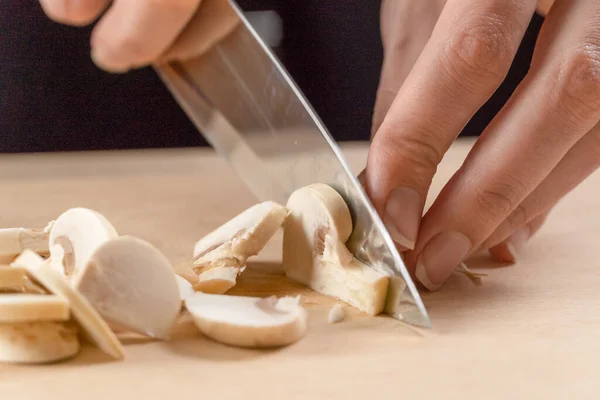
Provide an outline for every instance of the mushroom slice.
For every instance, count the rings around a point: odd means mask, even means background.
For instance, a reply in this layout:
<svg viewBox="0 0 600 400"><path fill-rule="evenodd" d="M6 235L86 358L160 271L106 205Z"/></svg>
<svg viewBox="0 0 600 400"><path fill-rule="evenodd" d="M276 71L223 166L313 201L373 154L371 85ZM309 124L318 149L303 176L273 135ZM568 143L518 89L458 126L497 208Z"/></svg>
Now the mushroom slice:
<svg viewBox="0 0 600 400"><path fill-rule="evenodd" d="M192 296L195 292L193 287L191 283L186 279L179 275L176 275L177 284L179 289L180 298L181 302L185 301L185 299Z"/></svg>
<svg viewBox="0 0 600 400"><path fill-rule="evenodd" d="M41 294L48 294L45 290L31 281L25 269L21 267L16 267L0 265L0 293L18 293Z"/></svg>
<svg viewBox="0 0 600 400"><path fill-rule="evenodd" d="M7 229L0 229L0 263L9 263L15 259L24 249L29 249L43 256L49 255L49 235L46 229L7 228Z"/></svg>
<svg viewBox="0 0 600 400"><path fill-rule="evenodd" d="M194 270L200 277L210 269L222 267L233 267L239 270L246 265L246 261L249 257L257 255L266 245L283 223L287 214L287 209L280 204L270 201L266 201L255 205L247 209L212 232L197 242L194 249ZM216 287L223 287L223 275L227 275L231 279L230 270L222 270L220 274L205 276L202 280L206 286L211 276L215 276L220 283L215 283ZM232 283L235 284L235 276Z"/></svg>
<svg viewBox="0 0 600 400"><path fill-rule="evenodd" d="M299 340L307 333L307 313L299 303L299 297L285 297L278 299L274 296L266 298L262 298L222 295L207 294L199 292L185 301L186 308L190 313L198 329L206 336L216 341L233 346L255 348L279 347L291 344Z"/></svg>
<svg viewBox="0 0 600 400"><path fill-rule="evenodd" d="M67 302L64 298L54 295L24 294L4 294L0 296L0 324L7 323L36 322L34 321L65 321L69 319L70 315L70 310Z"/></svg>
<svg viewBox="0 0 600 400"><path fill-rule="evenodd" d="M181 310L181 302L179 288L173 268L167 258L157 249L146 241L133 237L123 236L106 242L96 249L85 268L81 271L78 286L79 290L105 319L111 323L133 332L161 339L166 339Z"/></svg>
<svg viewBox="0 0 600 400"><path fill-rule="evenodd" d="M335 323L341 322L345 317L344 311L342 307L339 303L336 303L330 310L328 314L328 321L330 324Z"/></svg>
<svg viewBox="0 0 600 400"><path fill-rule="evenodd" d="M243 268L233 267L218 267L209 269L198 276L198 280L194 285L194 290L210 294L224 294L235 285L238 274L243 270Z"/></svg>
<svg viewBox="0 0 600 400"><path fill-rule="evenodd" d="M286 274L289 278L306 285L314 291L337 298L350 304L369 315L377 315L384 310L389 278L359 261L350 253L345 244L352 232L352 222L350 212L343 198L332 188L324 184L312 184L299 189L292 193L286 206L291 211L284 224L283 251L282 263Z"/></svg>
<svg viewBox="0 0 600 400"><path fill-rule="evenodd" d="M31 364L41 364L57 362L73 357L79 353L80 345L77 327L69 323L51 322L28 322L30 323L6 324L0 324L0 362Z"/></svg>
<svg viewBox="0 0 600 400"><path fill-rule="evenodd" d="M117 232L108 220L101 214L95 211L84 208L73 208L66 211L57 218L54 222L50 231L49 240L50 255L54 258L63 258L63 274L70 278L72 282L76 284L79 278L80 273L87 263L92 254L101 244L118 236ZM55 253L62 246L62 254Z"/></svg>
<svg viewBox="0 0 600 400"><path fill-rule="evenodd" d="M77 290L72 287L64 276L52 269L49 265L45 264L43 259L32 252L26 250L24 253L15 260L14 264L25 268L34 279L55 295L62 296L68 301L73 315L75 319L83 328L89 339L93 342L103 351L109 355L117 359L123 359L125 355L124 349L116 336L111 330L109 326L87 300Z"/></svg>

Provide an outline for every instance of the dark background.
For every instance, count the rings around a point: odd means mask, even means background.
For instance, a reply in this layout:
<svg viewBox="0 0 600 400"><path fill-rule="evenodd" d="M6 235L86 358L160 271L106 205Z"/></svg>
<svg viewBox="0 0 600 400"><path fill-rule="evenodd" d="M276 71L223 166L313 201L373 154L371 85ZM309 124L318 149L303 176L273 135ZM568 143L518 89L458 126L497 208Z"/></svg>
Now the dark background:
<svg viewBox="0 0 600 400"><path fill-rule="evenodd" d="M0 152L28 152L200 146L207 145L150 67L123 75L105 73L94 66L89 57L89 38L92 27L76 28L54 23L44 15L37 1L3 0L0 9ZM372 0L325 1L321 0L239 0L239 4L245 11L273 9L277 11L283 20L284 39L277 53L337 141L369 139L371 118L382 59L381 43L379 33L379 2ZM464 129L462 135L478 135L504 103L528 69L534 42L543 18L536 15L533 20L513 65L503 85Z"/></svg>

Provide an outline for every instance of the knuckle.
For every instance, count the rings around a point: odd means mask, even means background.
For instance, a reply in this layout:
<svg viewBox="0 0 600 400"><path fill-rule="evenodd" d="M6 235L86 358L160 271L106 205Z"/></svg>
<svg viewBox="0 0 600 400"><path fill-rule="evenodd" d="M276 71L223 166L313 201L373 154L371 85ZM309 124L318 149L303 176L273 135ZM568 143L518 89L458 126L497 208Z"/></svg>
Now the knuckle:
<svg viewBox="0 0 600 400"><path fill-rule="evenodd" d="M435 138L432 134L426 133L416 133L409 135L404 135L394 140L394 147L393 152L398 155L403 159L407 161L415 176L430 176L435 172L444 155L442 149L439 148L439 144L443 142Z"/></svg>
<svg viewBox="0 0 600 400"><path fill-rule="evenodd" d="M470 22L458 25L445 44L445 50L443 60L446 64L446 68L460 80L468 79L473 80L485 79L498 84L502 81L510 66L513 55L516 51L516 46L512 40L511 25L507 23L499 16L490 15L479 19L476 23Z"/></svg>
<svg viewBox="0 0 600 400"><path fill-rule="evenodd" d="M582 121L589 124L589 121L600 117L600 45L586 45L571 53L563 62L559 64L556 81L558 97L562 110L568 114L573 122Z"/></svg>
<svg viewBox="0 0 600 400"><path fill-rule="evenodd" d="M522 204L519 204L509 215L506 219L507 223L512 230L514 230L524 225L529 222L529 216L530 214L526 207Z"/></svg>
<svg viewBox="0 0 600 400"><path fill-rule="evenodd" d="M477 212L484 224L500 221L508 217L515 208L520 204L521 196L521 192L516 185L503 183L482 188L476 191L475 196L475 201ZM518 216L514 218L520 218Z"/></svg>

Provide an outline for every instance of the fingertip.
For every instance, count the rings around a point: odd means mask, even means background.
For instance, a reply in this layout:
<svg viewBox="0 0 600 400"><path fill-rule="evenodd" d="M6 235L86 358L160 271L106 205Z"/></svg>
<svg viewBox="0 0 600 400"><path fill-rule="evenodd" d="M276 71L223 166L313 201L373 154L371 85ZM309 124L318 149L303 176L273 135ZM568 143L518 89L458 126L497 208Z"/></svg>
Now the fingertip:
<svg viewBox="0 0 600 400"><path fill-rule="evenodd" d="M85 26L90 24L95 21L108 4L108 0L40 0L40 5L47 16L54 21L62 24L74 26Z"/></svg>

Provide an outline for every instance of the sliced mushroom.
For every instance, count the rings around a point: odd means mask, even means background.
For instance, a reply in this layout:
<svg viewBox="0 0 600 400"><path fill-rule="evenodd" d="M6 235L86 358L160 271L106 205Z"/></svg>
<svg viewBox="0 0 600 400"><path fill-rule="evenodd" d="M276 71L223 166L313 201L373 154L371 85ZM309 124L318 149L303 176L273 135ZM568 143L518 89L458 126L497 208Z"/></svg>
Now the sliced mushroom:
<svg viewBox="0 0 600 400"><path fill-rule="evenodd" d="M240 272L243 271L243 268L233 267L215 267L217 268L212 268L205 271L198 276L198 280L194 285L194 290L210 294L224 294L236 284L237 277Z"/></svg>
<svg viewBox="0 0 600 400"><path fill-rule="evenodd" d="M117 232L108 220L101 214L95 211L84 208L72 208L60 215L54 222L49 234L49 245L51 258L63 258L63 273L68 277L76 284L79 278L80 273L87 263L92 254L101 244L118 236ZM56 254L57 249L63 254Z"/></svg>
<svg viewBox="0 0 600 400"><path fill-rule="evenodd" d="M109 355L117 359L123 359L125 356L125 352L120 342L108 325L99 314L85 298L84 296L71 286L64 275L58 273L45 263L43 259L33 252L26 250L23 254L16 259L13 264L25 268L33 278L50 292L56 295L64 297L68 302L70 306L71 312L75 319L83 328L87 337L103 351Z"/></svg>
<svg viewBox="0 0 600 400"><path fill-rule="evenodd" d="M28 322L30 323L7 324L0 324L0 362L13 363L33 364L52 363L71 358L78 354L80 350L80 345L77 327L69 323L51 322Z"/></svg>
<svg viewBox="0 0 600 400"><path fill-rule="evenodd" d="M11 263L24 249L29 249L43 256L49 255L49 235L46 229L9 228L7 229L0 229L0 263Z"/></svg>
<svg viewBox="0 0 600 400"><path fill-rule="evenodd" d="M262 298L207 294L198 292L185 301L186 308L190 313L198 329L206 336L216 341L233 346L255 348L281 347L291 344L299 340L307 333L307 313L299 303L299 297L285 297L278 299L274 296L267 298Z"/></svg>
<svg viewBox="0 0 600 400"><path fill-rule="evenodd" d="M245 265L248 258L256 255L262 250L284 222L287 214L287 209L281 205L271 201L267 201L250 207L197 242L194 249L194 271L199 275L201 282L200 286L207 287L212 291L219 290L223 293L235 284L236 276L231 275L231 269L221 271L202 277L210 269L223 267L232 268L237 268L238 274ZM213 277L217 280L213 285L209 282ZM224 282L232 283L231 285Z"/></svg>
<svg viewBox="0 0 600 400"><path fill-rule="evenodd" d="M185 301L185 299L192 296L195 292L193 287L191 283L186 279L179 275L176 275L177 284L179 289L180 298L181 302Z"/></svg>
<svg viewBox="0 0 600 400"><path fill-rule="evenodd" d="M328 314L328 321L330 324L335 323L341 322L345 317L344 311L342 307L339 303L336 303L330 310Z"/></svg>
<svg viewBox="0 0 600 400"><path fill-rule="evenodd" d="M134 237L123 236L104 243L92 254L87 265L80 272L77 288L103 317L112 324L137 333L160 339L166 339L181 309L180 293L175 274L167 258L157 249L147 242Z"/></svg>
<svg viewBox="0 0 600 400"><path fill-rule="evenodd" d="M0 296L0 324L42 321L65 321L69 319L70 315L70 311L68 303L64 298L54 295L26 294L4 294Z"/></svg>
<svg viewBox="0 0 600 400"><path fill-rule="evenodd" d="M47 294L47 292L42 288L34 283L29 277L26 270L20 267L15 267L0 265L0 293L18 293L41 294Z"/></svg>
<svg viewBox="0 0 600 400"><path fill-rule="evenodd" d="M329 186L322 184L312 184L296 190L290 197L287 204L290 213L284 224L283 251L283 266L287 276L291 279L306 285L317 292L337 298L350 304L369 315L377 315L384 310L389 278L359 261L350 253L345 244L352 232L352 219L347 205L339 193Z"/></svg>

